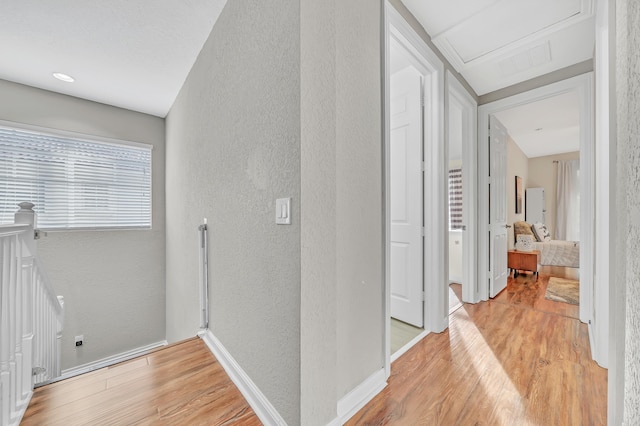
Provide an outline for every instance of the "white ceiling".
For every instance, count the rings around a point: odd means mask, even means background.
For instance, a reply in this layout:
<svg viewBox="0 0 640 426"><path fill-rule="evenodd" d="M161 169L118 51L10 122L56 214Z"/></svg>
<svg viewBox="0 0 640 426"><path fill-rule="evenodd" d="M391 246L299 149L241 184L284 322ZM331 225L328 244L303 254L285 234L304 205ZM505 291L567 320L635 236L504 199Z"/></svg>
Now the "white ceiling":
<svg viewBox="0 0 640 426"><path fill-rule="evenodd" d="M87 0L80 2L71 0L45 1L4 0L0 17L0 79L7 80L163 117L167 114L224 5L227 0ZM402 0L423 25L441 51L480 95L576 63L592 58L594 41L593 0L448 0ZM52 78L52 72L64 72L76 78L75 83L65 83Z"/></svg>
<svg viewBox="0 0 640 426"><path fill-rule="evenodd" d="M595 34L594 0L452 0L401 0L423 26L436 46L479 95L485 94L593 58ZM495 114L528 158L579 151L579 108L577 94L574 92Z"/></svg>
<svg viewBox="0 0 640 426"><path fill-rule="evenodd" d="M593 58L595 34L594 0L405 0L401 0L423 26L436 46L480 96L487 93Z"/></svg>
<svg viewBox="0 0 640 426"><path fill-rule="evenodd" d="M509 134L528 158L579 151L579 100L577 90L500 112L495 114L498 119L506 128Z"/></svg>
<svg viewBox="0 0 640 426"><path fill-rule="evenodd" d="M65 0L47 1L3 0L0 22L0 78L40 88L163 117L167 114L221 11L227 0ZM76 78L75 83L65 83L52 78L52 72L63 72Z"/></svg>

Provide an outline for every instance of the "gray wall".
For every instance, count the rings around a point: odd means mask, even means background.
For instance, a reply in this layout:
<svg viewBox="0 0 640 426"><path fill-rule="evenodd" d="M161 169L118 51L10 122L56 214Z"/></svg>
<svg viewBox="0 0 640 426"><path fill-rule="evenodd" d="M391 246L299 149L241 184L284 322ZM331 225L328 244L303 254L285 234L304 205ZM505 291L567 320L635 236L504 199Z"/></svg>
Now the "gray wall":
<svg viewBox="0 0 640 426"><path fill-rule="evenodd" d="M210 329L289 424L298 424L300 417L300 123L300 2L293 0L236 0L227 3L202 50L166 120L167 130L167 339L174 341L195 335L198 328L198 227L204 217L208 218L210 253ZM275 225L275 198L292 197L292 225Z"/></svg>
<svg viewBox="0 0 640 426"><path fill-rule="evenodd" d="M337 343L337 331L336 238L336 96L336 49L335 2L320 2L316 0L301 0L301 94L301 165L301 304L301 425L325 425L336 417Z"/></svg>
<svg viewBox="0 0 640 426"><path fill-rule="evenodd" d="M382 154L383 150L382 125L382 104L381 3L364 0L353 0L346 2L336 2L336 182L336 245L338 347L337 394L339 399L384 366L383 270L384 259L383 242Z"/></svg>
<svg viewBox="0 0 640 426"><path fill-rule="evenodd" d="M551 84L560 81L593 71L593 60L587 60L573 65L525 81L479 96L478 101L478 105L482 105L521 93Z"/></svg>
<svg viewBox="0 0 640 426"><path fill-rule="evenodd" d="M65 297L65 325L62 343L62 368L66 369L163 340L165 336L164 201L164 119L0 80L0 119L21 123L105 137L146 143L154 146L152 155L153 177L153 230L50 232L38 242L40 256L57 293ZM84 334L84 346L76 349L73 336Z"/></svg>
<svg viewBox="0 0 640 426"><path fill-rule="evenodd" d="M239 1L227 3L167 119L167 334L171 342L196 334L198 323L198 252L197 225L207 216L210 226L210 328L289 424L323 425L335 418L337 400L383 366L382 269L381 2L323 2L271 0L267 2ZM274 225L274 201L282 196L292 196L293 225Z"/></svg>
<svg viewBox="0 0 640 426"><path fill-rule="evenodd" d="M301 5L301 163L302 192L301 325L301 425L323 425L335 418L338 400L374 373L383 368L384 356L382 209L381 14L382 2L359 1L341 2L321 2L302 0Z"/></svg>
<svg viewBox="0 0 640 426"><path fill-rule="evenodd" d="M624 403L615 405L617 410L624 409L623 419L618 415L613 422L628 425L640 425L640 365L637 360L640 349L640 272L640 202L640 145L638 141L640 134L640 123L638 119L640 112L640 81L637 70L640 66L640 53L637 48L640 41L640 5L637 1L618 0L616 10L617 20L616 24L617 38L616 88L617 104L617 186L615 195L616 207L614 218L617 229L615 279L610 281L618 288L614 291L613 330L616 335L616 346L613 359L615 366L612 370L610 379L616 389L614 391Z"/></svg>

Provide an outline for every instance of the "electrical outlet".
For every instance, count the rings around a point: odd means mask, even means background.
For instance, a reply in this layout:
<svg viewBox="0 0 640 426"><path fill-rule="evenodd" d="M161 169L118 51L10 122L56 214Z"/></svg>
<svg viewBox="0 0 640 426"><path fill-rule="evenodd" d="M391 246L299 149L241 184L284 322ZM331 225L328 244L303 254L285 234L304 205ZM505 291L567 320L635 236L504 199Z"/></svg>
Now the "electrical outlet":
<svg viewBox="0 0 640 426"><path fill-rule="evenodd" d="M78 347L82 346L83 344L83 339L84 341L83 335L78 335L80 336L75 336L75 346Z"/></svg>

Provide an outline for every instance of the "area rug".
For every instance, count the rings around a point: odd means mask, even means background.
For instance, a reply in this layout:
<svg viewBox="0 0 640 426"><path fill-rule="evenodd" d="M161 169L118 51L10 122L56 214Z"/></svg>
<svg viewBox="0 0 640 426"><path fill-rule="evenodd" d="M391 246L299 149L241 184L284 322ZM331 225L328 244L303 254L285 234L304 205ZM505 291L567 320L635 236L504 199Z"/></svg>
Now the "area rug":
<svg viewBox="0 0 640 426"><path fill-rule="evenodd" d="M545 298L551 300L575 305L579 305L579 281L569 279L554 277L550 277L546 291Z"/></svg>

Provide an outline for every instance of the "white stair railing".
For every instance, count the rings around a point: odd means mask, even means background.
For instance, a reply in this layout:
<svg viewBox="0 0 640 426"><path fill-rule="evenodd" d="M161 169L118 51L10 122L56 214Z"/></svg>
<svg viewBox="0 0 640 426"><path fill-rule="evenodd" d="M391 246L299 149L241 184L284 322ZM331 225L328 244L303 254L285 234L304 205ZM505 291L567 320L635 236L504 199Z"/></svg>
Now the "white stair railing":
<svg viewBox="0 0 640 426"><path fill-rule="evenodd" d="M35 219L32 203L20 203L21 208L15 215L15 225L0 225L0 421L0 425L15 425L19 424L32 396L34 385L51 380L60 375L60 358L64 308L63 298L56 295L37 257Z"/></svg>

